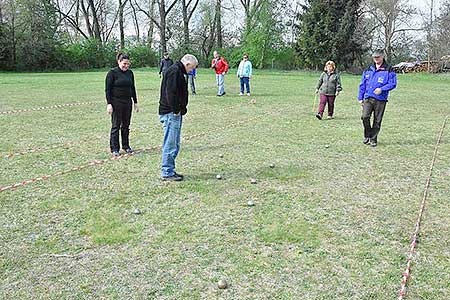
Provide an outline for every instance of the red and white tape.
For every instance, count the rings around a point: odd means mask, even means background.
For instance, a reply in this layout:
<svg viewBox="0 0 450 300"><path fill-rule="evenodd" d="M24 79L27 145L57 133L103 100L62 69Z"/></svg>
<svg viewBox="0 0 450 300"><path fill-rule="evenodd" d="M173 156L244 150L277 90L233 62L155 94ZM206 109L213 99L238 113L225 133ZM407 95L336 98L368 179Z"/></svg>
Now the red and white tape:
<svg viewBox="0 0 450 300"><path fill-rule="evenodd" d="M137 150L132 154L125 154L117 157L113 157L105 159L99 160L94 160L80 166L77 166L67 170L57 172L53 174L46 175L30 179L17 183L5 186L0 186L0 192L11 190L36 182L46 180L50 178L59 176L84 169L89 167L96 166L104 164L109 161L111 161L127 159L133 155L154 150L157 150L161 148L161 146L155 146L151 147ZM186 142L194 138L209 134L209 133L223 129L221 128L214 129L203 132L183 138ZM257 116L252 118L244 120L239 121L231 124L226 127L231 128L241 125L240 124L254 120L261 116Z"/></svg>
<svg viewBox="0 0 450 300"><path fill-rule="evenodd" d="M6 111L2 111L1 110L0 115L7 115L21 113L25 112L38 111L51 109L78 106L86 105L90 104L101 103L98 101L93 101L89 102L81 102L71 103L59 104L48 106L39 107L35 107L27 109L22 109Z"/></svg>
<svg viewBox="0 0 450 300"><path fill-rule="evenodd" d="M401 287L400 288L398 300L403 300L407 293L407 282L410 277L411 273L411 266L415 251L418 241L419 230L425 207L426 200L428 196L428 192L430 185L432 175L438 151L438 148L441 142L444 130L449 117L447 115L443 123L436 142L434 151L432 159L430 164L429 173L425 185L423 196L419 210L417 219L415 225L414 233L413 234L408 253L407 262L405 270L402 275Z"/></svg>
<svg viewBox="0 0 450 300"><path fill-rule="evenodd" d="M17 156L27 155L28 154L47 151L62 148L69 149L75 146L77 146L81 143L86 141L97 140L102 138L104 136L98 136L96 137L89 137L76 141L71 141L59 144L55 144L42 147L31 148L17 151L4 154L0 154L0 156L6 159L10 159ZM130 128L130 132L137 132L152 128L156 126L141 126L136 128ZM221 108L218 112L227 110L229 108ZM156 127L160 127L159 125Z"/></svg>
<svg viewBox="0 0 450 300"><path fill-rule="evenodd" d="M109 161L127 159L132 156L136 154L142 153L147 151L156 150L160 148L160 146L156 146L138 150L131 154L124 154L120 156L107 158L106 159L96 160L89 161L88 163L78 166L72 168L64 171L59 171L55 173L42 176L30 179L17 183L10 185L0 187L0 192L7 191L5 190L10 190L36 182L46 180L50 178L59 176L67 174L73 172L82 170L91 167L105 164Z"/></svg>
<svg viewBox="0 0 450 300"><path fill-rule="evenodd" d="M0 157L2 157L6 159L10 159L16 156L18 156L39 152L43 152L56 149L62 148L69 149L78 145L86 141L98 140L106 136L102 136L98 135L100 136L93 137L93 136L81 139L82 140L75 141L71 141L59 144L48 145L48 146L43 147L31 148L9 153L7 154L2 154ZM143 130L143 128L131 128L130 131L133 132L137 132Z"/></svg>

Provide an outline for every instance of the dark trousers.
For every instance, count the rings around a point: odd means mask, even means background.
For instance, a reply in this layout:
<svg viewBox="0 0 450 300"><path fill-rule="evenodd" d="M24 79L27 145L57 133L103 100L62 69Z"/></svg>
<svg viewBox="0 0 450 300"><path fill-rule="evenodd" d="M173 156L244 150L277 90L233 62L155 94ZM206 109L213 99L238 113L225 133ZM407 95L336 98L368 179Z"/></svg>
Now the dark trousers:
<svg viewBox="0 0 450 300"><path fill-rule="evenodd" d="M377 142L377 137L381 128L382 119L383 117L387 101L379 101L373 98L368 98L364 100L362 114L361 118L363 123L364 129L364 137L369 138ZM372 126L370 120L373 112L373 124Z"/></svg>
<svg viewBox="0 0 450 300"><path fill-rule="evenodd" d="M124 103L118 102L112 104L113 108L113 112L111 118L112 125L111 129L110 138L110 144L111 152L120 150L119 141L119 132L120 130L122 141L122 148L126 150L126 149L130 148L129 143L129 128L132 112L132 104L130 100L128 103Z"/></svg>
<svg viewBox="0 0 450 300"><path fill-rule="evenodd" d="M250 83L249 85L250 78L248 77L240 77L240 92L243 93L244 93L244 85L247 92L248 93L250 93Z"/></svg>
<svg viewBox="0 0 450 300"><path fill-rule="evenodd" d="M334 104L336 96L334 95L330 95L320 94L319 113L322 117L326 104L328 104L328 116L333 116L334 110Z"/></svg>

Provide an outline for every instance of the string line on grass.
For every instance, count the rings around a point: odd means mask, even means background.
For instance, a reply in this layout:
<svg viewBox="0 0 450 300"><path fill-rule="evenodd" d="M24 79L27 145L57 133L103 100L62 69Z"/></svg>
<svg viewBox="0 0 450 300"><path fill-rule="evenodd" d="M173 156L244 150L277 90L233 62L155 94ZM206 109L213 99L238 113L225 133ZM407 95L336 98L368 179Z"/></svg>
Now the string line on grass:
<svg viewBox="0 0 450 300"><path fill-rule="evenodd" d="M49 109L60 108L78 106L100 103L99 101L93 101L89 102L77 102L73 103L57 104L49 106L35 107L27 109L19 109L15 110L3 111L0 112L0 116L4 115L8 115L21 113L35 111L47 110Z"/></svg>
<svg viewBox="0 0 450 300"><path fill-rule="evenodd" d="M444 120L441 128L437 138L432 159L430 165L428 177L427 177L424 189L423 196L418 213L417 221L416 221L408 253L407 262L405 270L402 275L401 287L400 288L398 300L402 300L405 298L407 291L407 284L411 274L411 266L415 251L418 241L418 236L427 198L434 167L438 151L439 145L440 145L445 127L450 116L448 114Z"/></svg>
<svg viewBox="0 0 450 300"><path fill-rule="evenodd" d="M76 166L70 169L56 172L56 173L46 175L26 180L13 184L4 186L0 186L0 193L9 190L15 190L16 188L40 181L78 171L85 169L89 167L97 166L102 165L110 161L125 160L129 158L134 155L155 150L159 150L162 146L153 146L151 147L145 148L137 150L132 154L125 154L118 157L112 157L104 159L96 160L89 161L89 162L79 166ZM223 128L221 127L210 130L201 132L187 137L182 140L186 141L190 141L191 139L200 137L219 130L223 130ZM254 117L236 122L228 125L227 128L233 128L247 122L249 122L257 119L262 116L260 115Z"/></svg>
<svg viewBox="0 0 450 300"><path fill-rule="evenodd" d="M69 149L78 145L86 141L96 140L100 139L104 137L104 135L100 136L92 137L94 136L84 138L77 141L69 141L67 142L54 144L42 147L30 148L11 152L4 154L0 154L0 157L3 157L5 159L10 159L17 156L27 155L28 154L47 151L62 148ZM152 128L156 126L141 126L134 128L130 128L130 131L133 132L137 131L137 132ZM227 110L230 108L224 108L217 111L222 112ZM160 126L158 123L158 129Z"/></svg>

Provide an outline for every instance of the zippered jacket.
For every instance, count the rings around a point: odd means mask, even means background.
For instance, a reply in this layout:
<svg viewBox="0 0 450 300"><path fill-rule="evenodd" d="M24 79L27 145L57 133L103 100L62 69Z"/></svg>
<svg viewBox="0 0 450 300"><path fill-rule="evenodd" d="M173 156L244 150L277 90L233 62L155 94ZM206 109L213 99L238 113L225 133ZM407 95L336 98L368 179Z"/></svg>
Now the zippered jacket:
<svg viewBox="0 0 450 300"><path fill-rule="evenodd" d="M363 73L360 85L359 90L358 100L361 101L368 98L373 98L380 101L388 101L389 90L390 91L396 88L397 82L397 78L395 73L390 65L383 63L383 65L377 70L375 64L370 65ZM374 91L379 87L382 91L380 95L376 95Z"/></svg>

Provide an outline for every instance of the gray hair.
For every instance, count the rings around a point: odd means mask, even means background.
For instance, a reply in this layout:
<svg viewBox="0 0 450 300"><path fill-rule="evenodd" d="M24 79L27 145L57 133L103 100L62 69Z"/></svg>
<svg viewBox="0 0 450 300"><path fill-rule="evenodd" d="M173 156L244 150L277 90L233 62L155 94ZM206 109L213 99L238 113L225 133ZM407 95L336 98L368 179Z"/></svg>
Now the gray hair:
<svg viewBox="0 0 450 300"><path fill-rule="evenodd" d="M194 55L190 54L186 54L181 58L181 62L184 64L188 64L197 66L198 65L198 61L196 57Z"/></svg>

